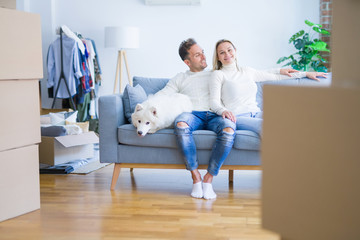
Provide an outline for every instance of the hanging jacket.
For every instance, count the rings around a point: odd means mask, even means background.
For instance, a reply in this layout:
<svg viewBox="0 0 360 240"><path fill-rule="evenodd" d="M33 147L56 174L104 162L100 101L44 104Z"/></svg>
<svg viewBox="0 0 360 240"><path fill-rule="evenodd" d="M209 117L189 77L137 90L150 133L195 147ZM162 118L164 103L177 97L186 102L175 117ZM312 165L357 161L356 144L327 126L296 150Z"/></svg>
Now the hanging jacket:
<svg viewBox="0 0 360 240"><path fill-rule="evenodd" d="M63 69L64 75L69 87L70 95L73 96L77 93L77 86L78 78L82 77L79 59L79 51L77 43L72 39L62 34L63 52ZM68 98L70 97L65 84L64 80L61 81L57 95L55 97L55 92L57 88L60 78L61 68L61 57L60 38L58 38L49 46L47 58L47 67L48 75L47 88L53 87L54 97L61 98Z"/></svg>

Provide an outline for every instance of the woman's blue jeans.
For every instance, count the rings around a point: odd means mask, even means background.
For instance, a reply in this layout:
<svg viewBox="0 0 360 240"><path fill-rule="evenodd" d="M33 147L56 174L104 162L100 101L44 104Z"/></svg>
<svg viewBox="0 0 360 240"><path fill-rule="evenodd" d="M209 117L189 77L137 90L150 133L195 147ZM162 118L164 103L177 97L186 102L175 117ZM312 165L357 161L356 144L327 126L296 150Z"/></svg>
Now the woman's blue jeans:
<svg viewBox="0 0 360 240"><path fill-rule="evenodd" d="M262 116L262 112L258 112L254 113L251 112L247 113L236 115L236 130L249 130L254 132L261 136L262 130L262 123L263 121Z"/></svg>
<svg viewBox="0 0 360 240"><path fill-rule="evenodd" d="M183 113L176 118L175 123L175 133L179 147L183 155L187 170L191 171L197 169L199 164L197 158L196 147L192 132L196 130L210 130L216 133L217 135L216 141L213 147L207 171L214 176L218 175L220 168L231 150L234 143L236 124L228 119L224 119L220 116L210 111L194 111L190 113ZM182 122L187 123L188 127L178 127L177 123ZM232 128L233 133L222 131L226 128Z"/></svg>

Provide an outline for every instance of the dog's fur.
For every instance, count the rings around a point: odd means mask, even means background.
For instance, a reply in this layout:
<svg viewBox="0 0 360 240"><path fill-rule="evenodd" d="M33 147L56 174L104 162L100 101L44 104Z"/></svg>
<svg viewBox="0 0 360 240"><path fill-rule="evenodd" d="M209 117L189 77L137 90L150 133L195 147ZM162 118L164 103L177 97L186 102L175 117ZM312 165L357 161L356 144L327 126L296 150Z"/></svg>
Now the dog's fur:
<svg viewBox="0 0 360 240"><path fill-rule="evenodd" d="M151 95L147 100L140 104L137 104L134 112L131 116L132 121L133 125L137 128L137 134L142 137L149 133L154 133L160 129L167 128L173 125L176 117L180 114L184 112L192 112L192 103L189 97L185 95L178 93L168 95Z"/></svg>

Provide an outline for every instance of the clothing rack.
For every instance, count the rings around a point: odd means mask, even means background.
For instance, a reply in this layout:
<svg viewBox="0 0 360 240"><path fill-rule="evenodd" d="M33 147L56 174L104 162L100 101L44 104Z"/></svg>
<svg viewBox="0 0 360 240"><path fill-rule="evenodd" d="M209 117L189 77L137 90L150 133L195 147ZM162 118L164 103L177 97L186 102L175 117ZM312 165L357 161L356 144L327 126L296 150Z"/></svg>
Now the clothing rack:
<svg viewBox="0 0 360 240"><path fill-rule="evenodd" d="M76 106L75 105L72 97L70 92L68 84L66 80L63 68L63 48L62 37L63 31L61 26L60 29L60 48L61 62L61 66L60 75L57 87L55 93L52 105L52 110L54 107L58 92L60 84L61 84L61 80L64 80L71 104L74 110L76 110Z"/></svg>

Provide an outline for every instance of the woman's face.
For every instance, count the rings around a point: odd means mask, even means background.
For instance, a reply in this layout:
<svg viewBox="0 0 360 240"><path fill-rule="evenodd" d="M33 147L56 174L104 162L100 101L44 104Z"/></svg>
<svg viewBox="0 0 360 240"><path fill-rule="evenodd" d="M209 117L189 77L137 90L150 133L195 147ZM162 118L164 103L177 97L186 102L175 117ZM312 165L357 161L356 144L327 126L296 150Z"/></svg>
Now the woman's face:
<svg viewBox="0 0 360 240"><path fill-rule="evenodd" d="M223 65L227 65L233 63L235 60L236 54L236 50L231 43L227 42L222 42L224 43L219 44L217 48L217 53L218 59Z"/></svg>

